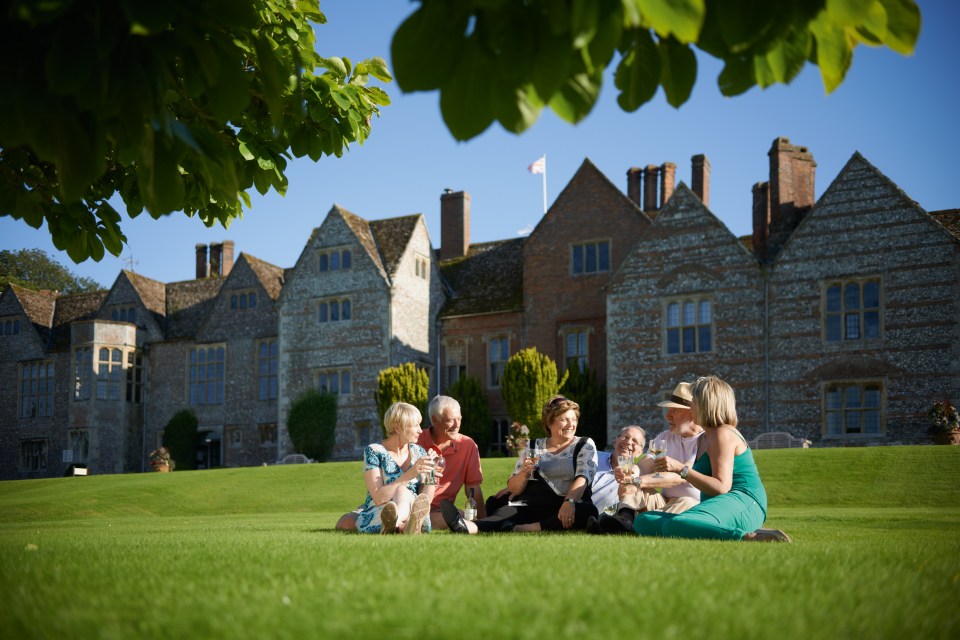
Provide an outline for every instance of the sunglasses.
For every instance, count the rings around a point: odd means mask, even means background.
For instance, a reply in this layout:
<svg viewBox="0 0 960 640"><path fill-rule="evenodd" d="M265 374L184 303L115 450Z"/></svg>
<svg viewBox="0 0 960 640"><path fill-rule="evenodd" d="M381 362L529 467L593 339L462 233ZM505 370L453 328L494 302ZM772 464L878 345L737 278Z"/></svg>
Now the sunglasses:
<svg viewBox="0 0 960 640"><path fill-rule="evenodd" d="M569 402L569 400L563 396L559 396L549 401L548 406L559 406L565 402Z"/></svg>

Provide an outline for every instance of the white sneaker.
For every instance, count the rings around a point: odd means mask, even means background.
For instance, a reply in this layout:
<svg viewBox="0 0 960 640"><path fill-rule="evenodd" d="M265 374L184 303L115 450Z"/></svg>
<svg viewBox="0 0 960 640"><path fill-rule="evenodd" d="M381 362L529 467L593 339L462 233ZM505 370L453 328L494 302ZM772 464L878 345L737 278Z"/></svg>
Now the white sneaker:
<svg viewBox="0 0 960 640"><path fill-rule="evenodd" d="M419 494L415 500L411 508L411 512L404 529L404 534L421 534L423 523L430 512L430 502L429 497L425 494Z"/></svg>
<svg viewBox="0 0 960 640"><path fill-rule="evenodd" d="M396 526L398 515L397 506L392 500L384 505L380 515L382 524L381 534L391 534L396 533Z"/></svg>

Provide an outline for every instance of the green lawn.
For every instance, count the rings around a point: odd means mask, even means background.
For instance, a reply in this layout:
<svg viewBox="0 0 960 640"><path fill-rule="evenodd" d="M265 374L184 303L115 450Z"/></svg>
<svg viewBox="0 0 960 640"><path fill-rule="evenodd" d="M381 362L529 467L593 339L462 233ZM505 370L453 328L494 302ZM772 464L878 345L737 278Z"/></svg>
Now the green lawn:
<svg viewBox="0 0 960 640"><path fill-rule="evenodd" d="M283 638L348 637L407 638L710 638L956 638L960 630L960 448L933 446L760 451L755 454L771 500L768 524L788 530L794 545L733 543L559 534L462 536L440 533L417 537L340 534L331 530L339 515L359 503L364 495L359 462L117 476L100 476L0 483L0 638ZM485 495L502 485L513 460L485 459Z"/></svg>

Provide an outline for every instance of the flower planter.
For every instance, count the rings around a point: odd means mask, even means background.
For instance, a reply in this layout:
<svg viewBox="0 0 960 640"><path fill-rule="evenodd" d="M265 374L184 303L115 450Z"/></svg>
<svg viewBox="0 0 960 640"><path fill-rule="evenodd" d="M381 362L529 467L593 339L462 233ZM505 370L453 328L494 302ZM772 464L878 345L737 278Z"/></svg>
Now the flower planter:
<svg viewBox="0 0 960 640"><path fill-rule="evenodd" d="M952 431L934 433L932 436L934 444L947 445L960 445L960 429L955 429Z"/></svg>
<svg viewBox="0 0 960 640"><path fill-rule="evenodd" d="M168 464L158 464L153 466L154 470L161 473L170 472L170 465Z"/></svg>

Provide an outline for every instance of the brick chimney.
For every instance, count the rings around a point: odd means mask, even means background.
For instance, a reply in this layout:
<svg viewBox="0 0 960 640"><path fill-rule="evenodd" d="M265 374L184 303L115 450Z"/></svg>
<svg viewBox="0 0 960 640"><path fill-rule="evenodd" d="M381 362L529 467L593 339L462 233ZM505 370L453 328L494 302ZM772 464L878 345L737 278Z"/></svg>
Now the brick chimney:
<svg viewBox="0 0 960 640"><path fill-rule="evenodd" d="M643 211L650 212L657 210L657 199L658 177L659 168L655 165L647 165L644 171L644 198Z"/></svg>
<svg viewBox="0 0 960 640"><path fill-rule="evenodd" d="M218 277L222 275L221 269L222 263L222 243L210 243L210 277Z"/></svg>
<svg viewBox="0 0 960 640"><path fill-rule="evenodd" d="M675 179L676 165L671 162L665 162L660 168L660 207L662 208L670 198L673 193L675 185Z"/></svg>
<svg viewBox="0 0 960 640"><path fill-rule="evenodd" d="M631 167L627 172L627 195L637 206L642 208L642 190L643 168Z"/></svg>
<svg viewBox="0 0 960 640"><path fill-rule="evenodd" d="M224 240L222 244L222 258L221 263L222 275L225 276L229 275L234 264L234 254L235 242L231 240Z"/></svg>
<svg viewBox="0 0 960 640"><path fill-rule="evenodd" d="M753 243L754 252L761 261L767 260L770 222L769 182L758 182L752 186Z"/></svg>
<svg viewBox="0 0 960 640"><path fill-rule="evenodd" d="M454 192L450 189L446 189L441 196L441 237L440 260L447 260L464 257L468 252L470 244L469 230L470 222L470 194L464 191Z"/></svg>
<svg viewBox="0 0 960 640"><path fill-rule="evenodd" d="M207 244L198 243L196 246L196 279L202 279L207 278L209 274L208 270L209 266L207 260Z"/></svg>
<svg viewBox="0 0 960 640"><path fill-rule="evenodd" d="M770 193L772 222L792 231L815 202L815 172L816 164L808 148L791 144L788 138L780 137L775 139L768 154L770 158Z"/></svg>
<svg viewBox="0 0 960 640"><path fill-rule="evenodd" d="M704 154L692 155L692 190L701 200L705 206L709 207L710 162Z"/></svg>

